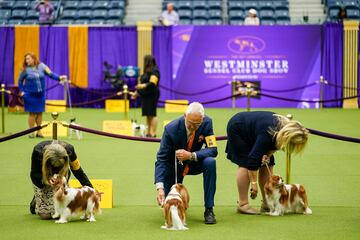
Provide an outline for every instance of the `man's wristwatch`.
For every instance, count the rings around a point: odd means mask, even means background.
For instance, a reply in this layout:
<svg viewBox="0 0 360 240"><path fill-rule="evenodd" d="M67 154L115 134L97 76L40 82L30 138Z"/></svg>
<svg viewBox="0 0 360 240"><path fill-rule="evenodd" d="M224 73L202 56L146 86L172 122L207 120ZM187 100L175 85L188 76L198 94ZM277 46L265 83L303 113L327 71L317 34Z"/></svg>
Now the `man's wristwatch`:
<svg viewBox="0 0 360 240"><path fill-rule="evenodd" d="M190 161L194 161L196 158L196 154L193 152L191 152Z"/></svg>

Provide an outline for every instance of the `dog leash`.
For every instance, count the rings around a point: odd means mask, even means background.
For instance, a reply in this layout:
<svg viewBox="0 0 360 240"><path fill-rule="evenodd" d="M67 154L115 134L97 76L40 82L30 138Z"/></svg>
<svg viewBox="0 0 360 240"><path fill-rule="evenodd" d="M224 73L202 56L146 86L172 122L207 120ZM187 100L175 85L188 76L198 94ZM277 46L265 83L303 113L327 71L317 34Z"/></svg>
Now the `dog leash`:
<svg viewBox="0 0 360 240"><path fill-rule="evenodd" d="M267 162L265 162L265 164L267 168L269 175L270 176L272 176L272 174L269 167Z"/></svg>

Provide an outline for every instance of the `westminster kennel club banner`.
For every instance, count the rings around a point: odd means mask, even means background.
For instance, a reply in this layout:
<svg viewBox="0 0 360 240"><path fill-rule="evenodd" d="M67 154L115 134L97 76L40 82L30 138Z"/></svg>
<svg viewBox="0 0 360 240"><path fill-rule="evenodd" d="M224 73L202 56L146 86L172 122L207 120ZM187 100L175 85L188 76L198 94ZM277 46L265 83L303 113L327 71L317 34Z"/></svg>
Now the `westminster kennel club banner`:
<svg viewBox="0 0 360 240"><path fill-rule="evenodd" d="M173 88L177 90L176 99L186 98L179 93L198 93L185 97L191 101L206 102L226 97L231 95L231 86L220 87L234 79L241 81L259 81L263 93L272 96L300 100L319 100L319 84L313 84L318 81L320 74L320 60L321 25L309 25L307 26L176 26L173 30ZM285 101L269 97L251 98L251 107L287 107L316 108L317 104L302 102ZM228 100L210 104L209 107L230 107L232 102L229 98ZM239 98L236 103L236 107L246 107L246 98ZM209 89L213 91L207 93L201 93Z"/></svg>

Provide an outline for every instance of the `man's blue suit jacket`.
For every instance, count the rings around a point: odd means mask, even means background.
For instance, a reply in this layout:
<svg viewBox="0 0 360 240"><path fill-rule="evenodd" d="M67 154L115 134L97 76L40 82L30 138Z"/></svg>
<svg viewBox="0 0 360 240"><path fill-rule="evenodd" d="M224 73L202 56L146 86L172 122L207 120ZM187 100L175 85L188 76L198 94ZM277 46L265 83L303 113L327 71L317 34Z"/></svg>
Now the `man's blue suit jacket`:
<svg viewBox="0 0 360 240"><path fill-rule="evenodd" d="M157 154L157 160L155 164L155 183L162 182L166 185L173 183L175 183L175 151L179 149L187 149L187 136L184 117L180 117L166 125L164 131L161 141L159 150ZM201 125L196 131L194 140L192 147L191 152L195 152L197 156L197 161L201 161L207 157L211 157L215 158L217 155L217 147L207 147L205 137L214 135L213 129L212 122L211 118L205 116ZM178 179L182 179L182 173L184 165L179 164L177 160ZM204 144L206 148L202 148Z"/></svg>

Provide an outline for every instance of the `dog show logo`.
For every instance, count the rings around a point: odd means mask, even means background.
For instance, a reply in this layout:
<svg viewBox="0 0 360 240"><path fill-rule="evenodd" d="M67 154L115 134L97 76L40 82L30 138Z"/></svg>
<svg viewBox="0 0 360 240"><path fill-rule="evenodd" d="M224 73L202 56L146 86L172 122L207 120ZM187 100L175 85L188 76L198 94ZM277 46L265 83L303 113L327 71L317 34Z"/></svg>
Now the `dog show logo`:
<svg viewBox="0 0 360 240"><path fill-rule="evenodd" d="M252 36L237 36L237 37L230 39L227 45L228 45L228 49L232 52L239 54L243 54L247 55L252 54L256 54L262 52L265 48L265 42L260 38Z"/></svg>

